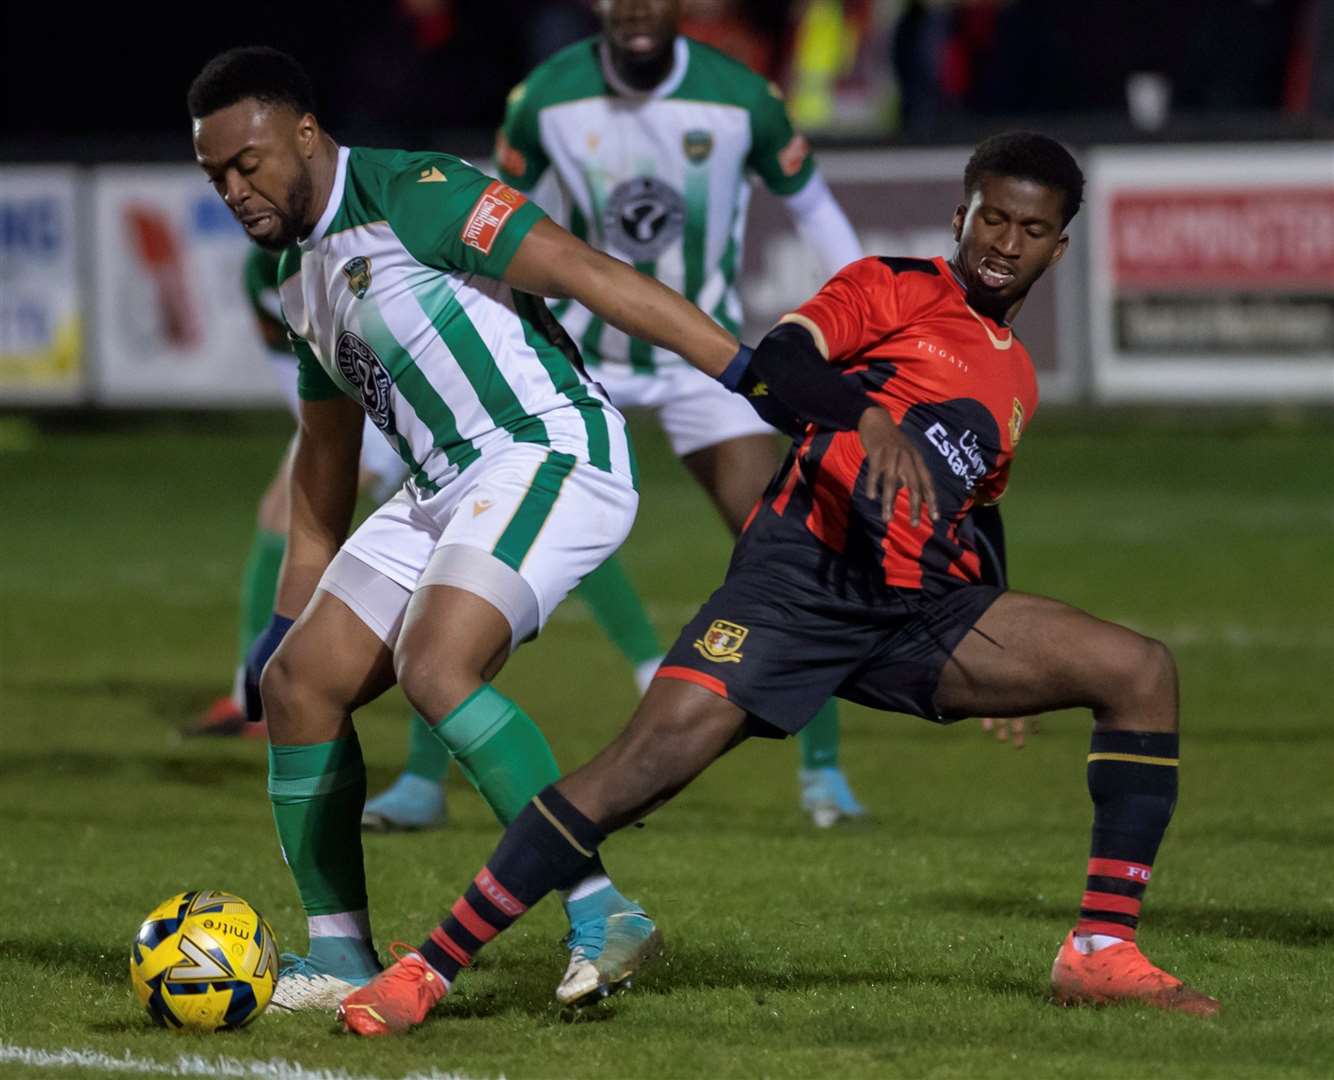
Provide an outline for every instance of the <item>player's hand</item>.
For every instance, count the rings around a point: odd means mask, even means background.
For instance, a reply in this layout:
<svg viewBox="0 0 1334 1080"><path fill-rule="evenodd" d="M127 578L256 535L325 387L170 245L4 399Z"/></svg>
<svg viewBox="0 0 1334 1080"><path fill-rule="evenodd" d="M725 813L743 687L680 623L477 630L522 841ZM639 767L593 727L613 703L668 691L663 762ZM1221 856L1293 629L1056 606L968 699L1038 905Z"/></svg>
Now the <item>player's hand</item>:
<svg viewBox="0 0 1334 1080"><path fill-rule="evenodd" d="M245 656L244 691L246 719L252 723L259 722L263 716L262 701L260 691L260 679L265 666L295 621L274 613L264 631L256 638Z"/></svg>
<svg viewBox="0 0 1334 1080"><path fill-rule="evenodd" d="M1025 743L1026 733L1038 734L1040 730L1039 717L1000 718L983 718L980 723L984 733L994 733L994 738L999 742L1011 741L1015 749L1022 749Z"/></svg>
<svg viewBox="0 0 1334 1080"><path fill-rule="evenodd" d="M900 488L908 491L910 524L914 529L918 526L923 508L932 522L939 518L932 478L920 454L885 409L874 406L865 410L858 424L857 431L867 455L867 494L872 499L879 499L883 520L890 521Z"/></svg>

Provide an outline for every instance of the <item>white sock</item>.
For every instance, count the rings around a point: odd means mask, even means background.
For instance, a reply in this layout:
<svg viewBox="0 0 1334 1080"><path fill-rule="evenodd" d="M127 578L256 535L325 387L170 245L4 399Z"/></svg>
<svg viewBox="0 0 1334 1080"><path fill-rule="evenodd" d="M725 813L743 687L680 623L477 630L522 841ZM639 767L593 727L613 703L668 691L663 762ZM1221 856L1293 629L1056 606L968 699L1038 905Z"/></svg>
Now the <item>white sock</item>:
<svg viewBox="0 0 1334 1080"><path fill-rule="evenodd" d="M1120 943L1126 939L1104 934L1082 934L1076 933L1074 940L1075 948L1083 955L1090 955L1100 950Z"/></svg>
<svg viewBox="0 0 1334 1080"><path fill-rule="evenodd" d="M371 941L371 930L368 909L364 909L327 915L308 916L308 934L310 938L328 937L356 938L367 942Z"/></svg>
<svg viewBox="0 0 1334 1080"><path fill-rule="evenodd" d="M581 900L611 886L611 882L608 876L604 874L594 874L580 882L567 893L562 894L563 901L567 903Z"/></svg>

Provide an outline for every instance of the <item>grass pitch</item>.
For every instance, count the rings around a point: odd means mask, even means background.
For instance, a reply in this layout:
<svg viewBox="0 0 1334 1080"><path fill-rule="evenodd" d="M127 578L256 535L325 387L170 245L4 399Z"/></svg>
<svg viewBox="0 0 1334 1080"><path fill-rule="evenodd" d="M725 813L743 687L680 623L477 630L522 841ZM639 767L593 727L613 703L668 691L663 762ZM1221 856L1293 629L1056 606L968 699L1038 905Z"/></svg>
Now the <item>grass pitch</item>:
<svg viewBox="0 0 1334 1080"><path fill-rule="evenodd" d="M187 887L224 887L266 911L285 947L302 948L305 925L272 832L262 746L250 741L179 741L174 729L225 688L234 651L234 599L257 494L282 447L287 426L274 418L119 421L113 430L0 421L0 1072L12 1075L285 1075L583 1077L1327 1077L1334 1074L1334 811L1330 795L1334 764L1334 441L1324 420L1275 426L1051 415L1036 422L1023 447L1006 509L1014 580L1162 637L1175 647L1183 678L1182 797L1147 898L1140 939L1150 957L1224 1001L1216 1023L1128 1008L1060 1011L1045 1002L1047 971L1082 891L1090 812L1083 779L1087 718L1055 715L1022 753L988 742L973 723L941 730L917 720L845 708L844 765L875 820L819 834L797 812L794 746L757 742L732 755L642 829L619 835L604 850L614 875L661 920L669 951L632 993L567 1023L550 998L563 965L559 908L547 902L488 950L431 1022L404 1039L363 1042L336 1033L329 1017L267 1015L233 1036L179 1036L152 1028L130 996L126 956L139 919L158 901ZM634 702L629 672L574 602L505 671L501 684L541 722L565 765L587 758L628 716ZM721 576L729 545L713 513L649 428L638 427L646 497L625 557L667 642ZM454 776L449 827L429 834L366 840L377 940L420 941L492 848L498 830L479 800ZM394 776L405 744L405 706L389 695L360 718L373 791Z"/></svg>

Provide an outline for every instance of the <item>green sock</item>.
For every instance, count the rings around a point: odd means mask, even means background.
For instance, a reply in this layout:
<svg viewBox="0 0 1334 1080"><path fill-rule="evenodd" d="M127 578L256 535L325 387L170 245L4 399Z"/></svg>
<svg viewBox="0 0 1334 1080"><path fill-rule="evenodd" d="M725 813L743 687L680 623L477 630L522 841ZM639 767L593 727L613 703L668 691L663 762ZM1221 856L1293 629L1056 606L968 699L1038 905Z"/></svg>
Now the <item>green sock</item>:
<svg viewBox="0 0 1334 1080"><path fill-rule="evenodd" d="M443 782L448 768L450 753L448 749L434 734L429 724L418 714L414 712L409 723L409 752L404 771L424 779L437 783Z"/></svg>
<svg viewBox="0 0 1334 1080"><path fill-rule="evenodd" d="M489 684L484 684L432 729L433 735L446 746L465 776L478 791L503 826L508 826L533 797L559 777L559 769L545 737L535 723L513 702Z"/></svg>
<svg viewBox="0 0 1334 1080"><path fill-rule="evenodd" d="M356 732L343 738L310 746L269 746L269 793L283 854L295 881L307 916L359 911L368 907L360 825L366 793L366 772Z"/></svg>
<svg viewBox="0 0 1334 1080"><path fill-rule="evenodd" d="M613 555L584 578L576 590L606 635L631 664L637 665L661 656L663 651L638 594L619 560Z"/></svg>
<svg viewBox="0 0 1334 1080"><path fill-rule="evenodd" d="M798 735L801 751L801 767L807 769L837 767L839 751L839 720L836 702L832 697L817 713Z"/></svg>
<svg viewBox="0 0 1334 1080"><path fill-rule="evenodd" d="M243 572L242 579L238 644L239 648L239 662L243 664L250 646L266 627L272 615L277 585L286 544L286 535L263 529L256 529Z"/></svg>

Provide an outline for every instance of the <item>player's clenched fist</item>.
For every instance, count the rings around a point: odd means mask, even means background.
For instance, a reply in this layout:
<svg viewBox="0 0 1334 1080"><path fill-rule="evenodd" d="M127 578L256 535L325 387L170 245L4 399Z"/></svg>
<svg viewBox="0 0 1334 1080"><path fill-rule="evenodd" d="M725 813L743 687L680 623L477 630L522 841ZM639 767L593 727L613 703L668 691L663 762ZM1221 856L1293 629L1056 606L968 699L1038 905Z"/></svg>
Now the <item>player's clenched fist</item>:
<svg viewBox="0 0 1334 1080"><path fill-rule="evenodd" d="M858 424L857 430L867 456L867 494L872 499L880 499L883 520L890 521L899 489L908 491L910 524L915 528L919 525L923 504L931 521L939 519L932 477L919 453L885 409L873 407L865 410Z"/></svg>

